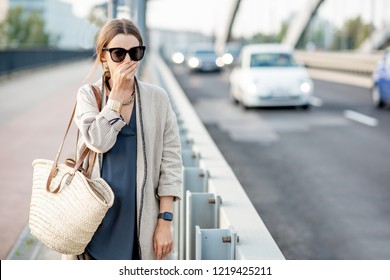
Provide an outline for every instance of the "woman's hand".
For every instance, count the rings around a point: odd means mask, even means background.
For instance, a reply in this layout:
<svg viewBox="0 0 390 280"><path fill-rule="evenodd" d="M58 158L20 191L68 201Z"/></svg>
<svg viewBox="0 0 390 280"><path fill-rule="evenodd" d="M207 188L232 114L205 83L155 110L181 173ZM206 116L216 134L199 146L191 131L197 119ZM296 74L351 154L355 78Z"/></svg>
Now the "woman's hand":
<svg viewBox="0 0 390 280"><path fill-rule="evenodd" d="M137 69L139 65L139 62L135 61L122 62L113 72L111 77L112 81L112 90L110 94L110 97L117 100L122 101L126 100L132 92L134 88L134 77Z"/></svg>
<svg viewBox="0 0 390 280"><path fill-rule="evenodd" d="M173 241L171 229L171 222L159 218L158 223L156 229L155 229L153 241L154 251L158 260L160 260L165 257L172 251L173 247Z"/></svg>

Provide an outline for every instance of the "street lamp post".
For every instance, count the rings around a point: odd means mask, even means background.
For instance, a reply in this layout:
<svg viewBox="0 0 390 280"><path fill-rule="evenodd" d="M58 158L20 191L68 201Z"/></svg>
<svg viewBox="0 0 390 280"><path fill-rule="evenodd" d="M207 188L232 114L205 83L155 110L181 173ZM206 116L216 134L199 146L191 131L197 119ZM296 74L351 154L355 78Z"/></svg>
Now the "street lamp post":
<svg viewBox="0 0 390 280"><path fill-rule="evenodd" d="M118 4L118 0L110 0L108 3L108 18L109 18L113 19L117 17Z"/></svg>

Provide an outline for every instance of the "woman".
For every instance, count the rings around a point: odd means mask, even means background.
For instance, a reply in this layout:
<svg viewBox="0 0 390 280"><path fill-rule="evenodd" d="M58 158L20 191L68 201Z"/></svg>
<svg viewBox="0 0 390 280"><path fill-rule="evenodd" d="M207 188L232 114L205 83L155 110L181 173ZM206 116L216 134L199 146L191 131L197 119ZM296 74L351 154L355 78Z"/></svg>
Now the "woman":
<svg viewBox="0 0 390 280"><path fill-rule="evenodd" d="M162 88L136 80L135 74L145 50L139 30L131 21L124 19L116 19L110 21L103 26L97 38L95 70L100 63L105 71L101 80L94 84L102 90L102 110L99 110L91 85L84 85L78 91L75 121L80 131L82 146L85 145L98 154L94 163L91 177L103 177L113 190L115 195L114 205L110 208L83 255L64 257L75 259L163 259L172 251L173 241L171 229L173 201L181 198L182 170L179 135L175 116L166 93Z"/></svg>

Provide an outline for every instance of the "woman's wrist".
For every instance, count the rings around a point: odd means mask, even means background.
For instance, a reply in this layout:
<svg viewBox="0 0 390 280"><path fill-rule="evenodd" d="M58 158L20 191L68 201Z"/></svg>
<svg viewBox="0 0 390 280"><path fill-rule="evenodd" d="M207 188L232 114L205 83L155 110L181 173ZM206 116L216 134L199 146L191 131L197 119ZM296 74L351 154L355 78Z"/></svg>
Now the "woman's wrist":
<svg viewBox="0 0 390 280"><path fill-rule="evenodd" d="M109 97L111 99L113 99L118 101L122 103L124 98L122 97L125 95L124 91L116 90L118 89L114 89L110 92Z"/></svg>
<svg viewBox="0 0 390 280"><path fill-rule="evenodd" d="M122 106L122 102L116 99L110 97L107 102L107 106L112 110L118 113L119 114L120 114Z"/></svg>
<svg viewBox="0 0 390 280"><path fill-rule="evenodd" d="M112 94L119 98L120 97L126 96L129 92L133 92L134 88L135 88L134 83L135 82L131 83L131 82L123 86L116 86L116 84L115 83L111 90L110 95L112 95Z"/></svg>
<svg viewBox="0 0 390 280"><path fill-rule="evenodd" d="M172 224L172 222L170 221L165 220L161 219L158 219L158 221L157 225L160 227L165 227L169 229L171 228Z"/></svg>

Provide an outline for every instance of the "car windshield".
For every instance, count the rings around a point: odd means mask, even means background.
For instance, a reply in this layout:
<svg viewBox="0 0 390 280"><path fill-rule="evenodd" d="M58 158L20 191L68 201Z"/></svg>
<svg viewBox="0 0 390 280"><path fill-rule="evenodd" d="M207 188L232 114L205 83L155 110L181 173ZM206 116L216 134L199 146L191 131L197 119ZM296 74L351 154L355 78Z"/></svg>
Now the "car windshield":
<svg viewBox="0 0 390 280"><path fill-rule="evenodd" d="M258 67L288 67L295 66L297 65L291 55L287 53L256 53L251 55L250 66L251 68Z"/></svg>
<svg viewBox="0 0 390 280"><path fill-rule="evenodd" d="M211 50L197 50L193 53L198 56L199 55L215 55L215 51Z"/></svg>

